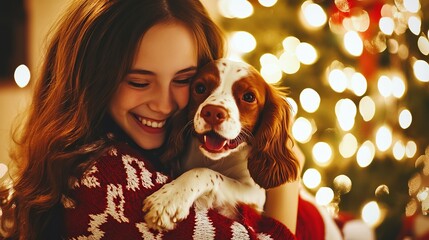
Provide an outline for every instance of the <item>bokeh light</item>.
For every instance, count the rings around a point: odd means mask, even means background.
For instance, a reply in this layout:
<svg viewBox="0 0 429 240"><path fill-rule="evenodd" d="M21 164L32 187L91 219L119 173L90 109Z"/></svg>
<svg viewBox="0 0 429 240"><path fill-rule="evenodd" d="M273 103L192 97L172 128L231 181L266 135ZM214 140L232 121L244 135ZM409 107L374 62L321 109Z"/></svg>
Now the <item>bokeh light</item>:
<svg viewBox="0 0 429 240"><path fill-rule="evenodd" d="M344 46L348 53L349 53L354 56L359 56L362 54L363 50L363 42L359 35L356 31L348 31L344 36L344 41L343 39Z"/></svg>
<svg viewBox="0 0 429 240"><path fill-rule="evenodd" d="M370 165L372 162L375 156L375 152L376 150L374 145L371 141L367 140L359 147L356 158L357 162L360 167L364 168Z"/></svg>
<svg viewBox="0 0 429 240"><path fill-rule="evenodd" d="M317 142L313 147L312 152L313 158L316 164L320 166L325 166L329 165L329 164L332 159L332 151L331 147L328 143L324 142Z"/></svg>
<svg viewBox="0 0 429 240"><path fill-rule="evenodd" d="M30 76L31 77L29 68L26 65L22 64L15 69L14 76L15 81L17 85L21 88L23 88L27 86L30 80Z"/></svg>
<svg viewBox="0 0 429 240"><path fill-rule="evenodd" d="M302 90L299 97L300 101L302 107L306 112L313 113L318 109L321 101L320 95L313 89L309 88L305 88L307 89Z"/></svg>
<svg viewBox="0 0 429 240"><path fill-rule="evenodd" d="M377 130L376 135L376 145L379 150L383 152L385 151L391 146L392 142L392 132L390 128L386 126L382 126Z"/></svg>
<svg viewBox="0 0 429 240"><path fill-rule="evenodd" d="M314 168L310 168L306 169L303 175L303 182L306 187L310 189L313 189L319 186L321 182L321 175L319 171Z"/></svg>
<svg viewBox="0 0 429 240"><path fill-rule="evenodd" d="M299 142L304 143L308 142L311 138L312 134L312 126L311 122L307 119L303 117L298 117L300 118L296 119L292 126L292 134L295 140L297 140Z"/></svg>
<svg viewBox="0 0 429 240"><path fill-rule="evenodd" d="M334 197L334 193L332 189L328 187L321 187L316 193L315 198L317 203L323 206L325 206L332 202L332 201Z"/></svg>
<svg viewBox="0 0 429 240"><path fill-rule="evenodd" d="M371 201L364 205L364 206L362 209L361 216L365 223L366 223L371 226L375 226L380 223L381 217L381 212L378 204L374 201Z"/></svg>

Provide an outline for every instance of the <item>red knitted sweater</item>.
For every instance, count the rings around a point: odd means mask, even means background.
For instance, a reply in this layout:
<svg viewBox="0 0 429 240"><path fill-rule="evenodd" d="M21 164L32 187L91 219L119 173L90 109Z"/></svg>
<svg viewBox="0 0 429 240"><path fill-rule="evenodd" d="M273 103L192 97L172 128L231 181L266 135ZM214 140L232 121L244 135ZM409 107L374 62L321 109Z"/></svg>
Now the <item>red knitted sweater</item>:
<svg viewBox="0 0 429 240"><path fill-rule="evenodd" d="M176 240L187 239L295 239L295 237L285 226L273 219L260 215L251 208L243 205L239 207L241 213L240 219L236 221L226 218L212 210L204 211L196 211L192 209L188 218L178 224L175 230L161 233L148 229L143 219L142 203L145 198L157 190L164 184L170 180L168 176L156 170L153 163L140 153L127 144L118 144L109 150L106 154L96 161L95 165L78 180L72 193L74 203L63 199L65 214L66 239L172 239Z"/></svg>

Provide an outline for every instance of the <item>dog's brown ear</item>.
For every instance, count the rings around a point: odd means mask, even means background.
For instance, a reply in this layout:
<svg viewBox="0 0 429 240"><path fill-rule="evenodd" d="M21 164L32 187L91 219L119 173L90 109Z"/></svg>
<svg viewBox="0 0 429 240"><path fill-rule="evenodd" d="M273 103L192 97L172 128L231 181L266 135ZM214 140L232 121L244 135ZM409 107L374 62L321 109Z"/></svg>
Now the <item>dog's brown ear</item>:
<svg viewBox="0 0 429 240"><path fill-rule="evenodd" d="M279 91L275 89L271 86L267 85L266 90L266 101L262 112L259 118L258 126L254 135L254 141L252 144L252 150L249 155L248 168L251 176L257 184L266 189L278 186L286 182L296 180L299 173L299 163L296 157L292 151L292 138L290 134L289 127L291 119L291 109L286 100L282 98Z"/></svg>

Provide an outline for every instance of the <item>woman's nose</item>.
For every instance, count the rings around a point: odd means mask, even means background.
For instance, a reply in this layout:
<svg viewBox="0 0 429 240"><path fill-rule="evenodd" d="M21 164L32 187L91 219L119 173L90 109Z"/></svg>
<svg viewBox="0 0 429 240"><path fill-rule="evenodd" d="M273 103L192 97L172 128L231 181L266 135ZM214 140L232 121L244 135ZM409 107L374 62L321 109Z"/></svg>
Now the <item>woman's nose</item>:
<svg viewBox="0 0 429 240"><path fill-rule="evenodd" d="M173 96L169 89L160 89L160 91L157 91L153 92L154 96L152 100L152 104L150 106L152 110L161 113L165 114L169 114L175 110L176 106Z"/></svg>

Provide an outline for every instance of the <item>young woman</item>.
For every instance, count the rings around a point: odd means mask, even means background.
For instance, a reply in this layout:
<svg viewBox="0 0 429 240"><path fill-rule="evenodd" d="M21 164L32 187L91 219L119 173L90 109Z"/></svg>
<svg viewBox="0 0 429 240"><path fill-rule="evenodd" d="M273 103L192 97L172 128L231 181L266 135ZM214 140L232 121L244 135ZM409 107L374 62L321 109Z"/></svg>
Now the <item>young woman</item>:
<svg viewBox="0 0 429 240"><path fill-rule="evenodd" d="M19 171L14 175L13 189L2 188L0 192L2 213L0 234L13 239L129 239L154 238L189 239L189 232L196 238L212 234L218 238L231 238L235 232L255 237L259 234L266 234L274 238L288 239L294 237L287 228L270 218L255 215L248 209L244 208L242 221L231 220L211 211L203 213L192 211L189 217L170 232L158 233L148 230L143 222L142 202L145 198L158 189L168 180L168 173L157 160L168 133L169 122L172 116L185 107L188 101L189 83L199 67L211 60L223 57L223 39L221 33L198 0L78 0L73 2L57 26L51 39L40 77L37 81L27 119L20 130L12 156ZM291 229L295 229L296 211L291 210ZM297 191L293 191L287 199L296 199ZM276 212L272 205L268 213Z"/></svg>

